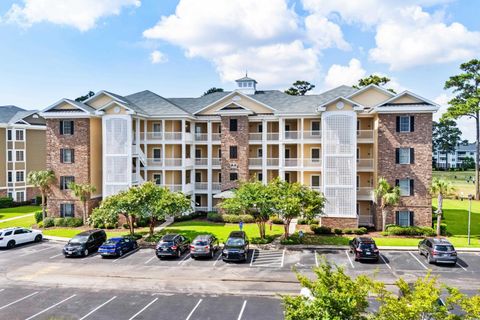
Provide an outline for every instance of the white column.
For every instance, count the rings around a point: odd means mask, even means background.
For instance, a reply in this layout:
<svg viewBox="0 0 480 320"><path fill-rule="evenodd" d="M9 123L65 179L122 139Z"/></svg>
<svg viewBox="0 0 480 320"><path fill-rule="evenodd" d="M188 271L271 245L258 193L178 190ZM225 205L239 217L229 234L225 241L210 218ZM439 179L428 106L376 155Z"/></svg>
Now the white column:
<svg viewBox="0 0 480 320"><path fill-rule="evenodd" d="M147 136L148 138L147 131L147 121L145 118L144 123L144 133L143 142L144 140L143 146L143 150L145 150L145 154L147 155L147 163L148 161L148 157L147 140ZM147 179L147 166L145 163L143 170L145 179Z"/></svg>
<svg viewBox="0 0 480 320"><path fill-rule="evenodd" d="M140 119L138 118L136 118L135 135L135 147L138 154L138 152L140 148ZM140 159L137 155L136 162L136 168L135 172L137 179L139 178L140 170ZM143 167L146 167L146 163L145 166Z"/></svg>
<svg viewBox="0 0 480 320"><path fill-rule="evenodd" d="M195 122L191 121L190 124L190 131L192 139L192 142L190 146L190 158L192 162L192 168L190 178L190 183L192 187L192 195L191 197L194 209L195 209L196 204L195 203L195 160L196 157L195 152Z"/></svg>
<svg viewBox="0 0 480 320"><path fill-rule="evenodd" d="M181 150L182 156L181 154L182 160L182 178L181 176L182 182L181 180L182 185L182 189L183 191L186 185L186 168L185 170L186 164L186 138L185 140L186 132L185 127L186 123L184 119L182 119L181 121L181 125L182 141Z"/></svg>
<svg viewBox="0 0 480 320"><path fill-rule="evenodd" d="M301 167L300 173L300 177L299 181L302 185L304 182L304 118L300 118L300 149L300 169Z"/></svg>
<svg viewBox="0 0 480 320"><path fill-rule="evenodd" d="M268 149L267 142L267 136L268 124L266 120L262 120L262 181L265 185L268 182L267 177L267 158L268 154L267 153Z"/></svg>
<svg viewBox="0 0 480 320"><path fill-rule="evenodd" d="M279 118L279 175L280 179L284 180L285 176L284 162L285 150L284 129L284 120L283 118Z"/></svg>
<svg viewBox="0 0 480 320"><path fill-rule="evenodd" d="M162 159L162 167L165 167L166 152L165 137L164 132L165 134L165 121L163 118L161 121L161 130L162 144L161 142L162 149L161 153Z"/></svg>
<svg viewBox="0 0 480 320"><path fill-rule="evenodd" d="M208 211L212 211L213 207L212 190L213 177L212 172L213 172L212 167L212 156L213 158L212 151L212 121L208 119L207 126L207 203Z"/></svg>

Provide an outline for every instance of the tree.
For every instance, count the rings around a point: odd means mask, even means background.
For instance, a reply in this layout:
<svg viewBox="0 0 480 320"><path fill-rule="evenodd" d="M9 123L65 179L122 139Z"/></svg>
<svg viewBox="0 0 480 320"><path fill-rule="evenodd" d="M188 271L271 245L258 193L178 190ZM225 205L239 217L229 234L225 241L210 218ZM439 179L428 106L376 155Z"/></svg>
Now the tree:
<svg viewBox="0 0 480 320"><path fill-rule="evenodd" d="M220 92L224 92L224 89L223 88L219 88L213 87L209 89L205 92L204 92L202 96L205 96L213 93Z"/></svg>
<svg viewBox="0 0 480 320"><path fill-rule="evenodd" d="M392 80L387 77L381 76L373 74L366 77L358 80L358 84L353 86L353 88L359 89L363 87L365 87L371 84L374 84L378 86L384 86L389 82ZM396 94L396 93L393 89L389 88L386 89L391 92Z"/></svg>
<svg viewBox="0 0 480 320"><path fill-rule="evenodd" d="M80 102L82 102L95 95L95 93L93 91L89 91L87 94L76 98L75 101Z"/></svg>
<svg viewBox="0 0 480 320"><path fill-rule="evenodd" d="M286 94L291 95L298 96L302 96L306 94L309 91L315 88L315 85L312 84L306 81L300 80L298 80L293 83L291 87L285 91Z"/></svg>
<svg viewBox="0 0 480 320"><path fill-rule="evenodd" d="M377 187L374 190L375 203L380 207L382 214L382 231L385 231L387 216L389 207L391 207L399 203L400 199L400 191L399 187L391 187L387 180L381 176L378 181Z"/></svg>
<svg viewBox="0 0 480 320"><path fill-rule="evenodd" d="M441 221L443 213L443 198L449 195L455 190L451 183L445 180L434 177L432 183L430 190L429 190L432 196L438 196L437 220L437 236L439 237L441 234Z"/></svg>
<svg viewBox="0 0 480 320"><path fill-rule="evenodd" d="M463 73L450 77L445 83L444 89L452 89L455 95L449 102L449 106L446 113L443 114L442 118L447 119L457 119L463 117L473 118L475 120L476 132L476 151L477 159L475 159L475 198L480 200L480 186L479 182L480 178L479 169L478 158L480 154L480 60L476 59L473 59L465 63L463 63L459 66Z"/></svg>
<svg viewBox="0 0 480 320"><path fill-rule="evenodd" d="M96 187L92 185L88 184L78 184L74 182L69 182L68 187L77 198L82 202L83 208L83 223L86 224L87 222L87 203L90 198L92 193L96 191Z"/></svg>
<svg viewBox="0 0 480 320"><path fill-rule="evenodd" d="M456 150L457 146L461 140L462 132L459 130L455 121L450 119L443 119L438 122L433 122L433 145L435 150L446 155L446 159L445 166L448 170L448 155Z"/></svg>
<svg viewBox="0 0 480 320"><path fill-rule="evenodd" d="M308 293L307 295L287 296L283 296L286 320L321 320L325 319L332 320L341 320L345 319L354 320L360 320L367 319L365 313L369 305L368 296L371 289L373 288L374 282L364 275L360 275L354 279L345 274L343 268L339 267L333 268L328 262L324 261L319 267L313 270L317 278L313 281L298 272L297 276L303 289L301 290Z"/></svg>
<svg viewBox="0 0 480 320"><path fill-rule="evenodd" d="M476 168L475 167L475 163L473 158L471 157L465 157L462 161L462 167L464 170L468 170Z"/></svg>
<svg viewBox="0 0 480 320"><path fill-rule="evenodd" d="M467 320L473 320L480 319L480 295L468 296L464 294L460 293L459 289L453 288L447 288L450 295L447 299L447 303L453 304L459 306L464 313L463 318Z"/></svg>
<svg viewBox="0 0 480 320"><path fill-rule="evenodd" d="M33 185L38 188L41 194L42 200L42 215L44 220L46 216L46 196L51 186L55 180L55 173L51 170L42 170L38 171L30 171L27 177L28 183Z"/></svg>

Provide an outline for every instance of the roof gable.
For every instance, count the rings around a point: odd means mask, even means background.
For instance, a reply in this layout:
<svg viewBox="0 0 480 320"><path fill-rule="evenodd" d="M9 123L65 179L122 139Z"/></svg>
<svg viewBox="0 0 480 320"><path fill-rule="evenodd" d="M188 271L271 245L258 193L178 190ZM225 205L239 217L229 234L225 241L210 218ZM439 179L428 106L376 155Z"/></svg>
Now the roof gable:
<svg viewBox="0 0 480 320"><path fill-rule="evenodd" d="M386 101L395 96L395 94L385 89L373 84L371 84L359 90L348 97L350 99L367 107L372 107L377 105L382 102Z"/></svg>
<svg viewBox="0 0 480 320"><path fill-rule="evenodd" d="M96 110L95 109L83 103L68 99L65 98L60 100L48 107L43 110L42 113L51 113L60 112L64 113L68 112L77 113L92 114Z"/></svg>
<svg viewBox="0 0 480 320"><path fill-rule="evenodd" d="M217 100L196 112L195 115L210 115L217 114L219 110L229 105L234 104L238 107L251 111L252 113L269 114L273 114L276 110L268 105L255 99L254 97L247 95L237 91L232 91L231 93Z"/></svg>

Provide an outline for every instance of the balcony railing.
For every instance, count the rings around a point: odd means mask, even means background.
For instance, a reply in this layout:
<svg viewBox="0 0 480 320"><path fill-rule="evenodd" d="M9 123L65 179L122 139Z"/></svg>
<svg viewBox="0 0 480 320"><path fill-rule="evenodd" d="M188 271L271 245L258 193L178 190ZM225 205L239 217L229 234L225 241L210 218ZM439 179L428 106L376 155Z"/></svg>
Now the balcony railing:
<svg viewBox="0 0 480 320"><path fill-rule="evenodd" d="M373 170L374 168L374 159L357 159L357 170Z"/></svg>
<svg viewBox="0 0 480 320"><path fill-rule="evenodd" d="M195 182L195 190L207 190L208 188L208 182Z"/></svg>
<svg viewBox="0 0 480 320"><path fill-rule="evenodd" d="M221 158L212 158L212 165L215 166L220 166L221 164Z"/></svg>
<svg viewBox="0 0 480 320"><path fill-rule="evenodd" d="M278 166L279 164L279 159L277 158L267 158L267 166Z"/></svg>
<svg viewBox="0 0 480 320"><path fill-rule="evenodd" d="M285 131L284 134L285 140L292 140L299 139L299 132L297 131Z"/></svg>
<svg viewBox="0 0 480 320"><path fill-rule="evenodd" d="M194 133L194 137L195 141L207 141L208 139L208 134L206 133Z"/></svg>
<svg viewBox="0 0 480 320"><path fill-rule="evenodd" d="M357 197L361 198L368 199L368 200L373 199L373 188L371 187L358 187L357 190Z"/></svg>
<svg viewBox="0 0 480 320"><path fill-rule="evenodd" d="M221 190L221 183L219 182L213 182L212 185L212 190Z"/></svg>
<svg viewBox="0 0 480 320"><path fill-rule="evenodd" d="M262 164L262 158L249 158L249 166L261 166Z"/></svg>
<svg viewBox="0 0 480 320"><path fill-rule="evenodd" d="M162 166L163 164L162 158L148 158L147 161L147 165L150 166Z"/></svg>
<svg viewBox="0 0 480 320"><path fill-rule="evenodd" d="M171 191L173 192L182 191L182 185L180 184L166 184L165 187L166 187Z"/></svg>
<svg viewBox="0 0 480 320"><path fill-rule="evenodd" d="M313 130L315 131L304 131L303 134L303 139L310 140L321 140L322 134L321 136L321 131L317 130Z"/></svg>
<svg viewBox="0 0 480 320"><path fill-rule="evenodd" d="M148 158L147 161L148 166L163 166L167 167L176 166L182 166L182 159L180 158L165 158L165 161L163 162L162 158ZM192 160L190 159L184 159L186 160L184 165L186 166L191 165Z"/></svg>
<svg viewBox="0 0 480 320"><path fill-rule="evenodd" d="M208 207L204 206L197 206L194 208L195 212L206 212L208 211Z"/></svg>
<svg viewBox="0 0 480 320"><path fill-rule="evenodd" d="M359 226L370 226L374 225L374 222L373 215L364 215L360 213L358 220Z"/></svg>
<svg viewBox="0 0 480 320"><path fill-rule="evenodd" d="M195 160L194 161L196 166L207 166L208 164L208 158L195 158Z"/></svg>
<svg viewBox="0 0 480 320"><path fill-rule="evenodd" d="M309 158L305 159L304 158L303 165L304 163L304 167L321 167L322 163L321 159L319 158L313 158L307 159Z"/></svg>
<svg viewBox="0 0 480 320"><path fill-rule="evenodd" d="M255 132L253 133L249 133L249 140L252 141L262 141L262 133L260 132Z"/></svg>
<svg viewBox="0 0 480 320"><path fill-rule="evenodd" d="M295 167L299 166L300 160L301 159L293 158L287 158L285 159L284 160L284 166L287 167Z"/></svg>
<svg viewBox="0 0 480 320"><path fill-rule="evenodd" d="M268 132L267 135L267 140L270 141L278 141L279 139L279 133L277 132Z"/></svg>
<svg viewBox="0 0 480 320"><path fill-rule="evenodd" d="M374 136L374 131L372 130L357 130L357 141L361 141L359 142L366 141L373 142Z"/></svg>
<svg viewBox="0 0 480 320"><path fill-rule="evenodd" d="M313 190L320 191L322 191L322 186L310 186L312 185L308 186Z"/></svg>
<svg viewBox="0 0 480 320"><path fill-rule="evenodd" d="M219 133L212 133L212 141L213 141L217 142L221 140L221 134Z"/></svg>

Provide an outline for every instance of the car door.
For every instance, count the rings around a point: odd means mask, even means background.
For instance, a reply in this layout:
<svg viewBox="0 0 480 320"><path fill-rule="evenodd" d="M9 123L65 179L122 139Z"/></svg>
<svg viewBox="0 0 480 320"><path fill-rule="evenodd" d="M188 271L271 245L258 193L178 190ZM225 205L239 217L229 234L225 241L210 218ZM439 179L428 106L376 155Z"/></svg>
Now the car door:
<svg viewBox="0 0 480 320"><path fill-rule="evenodd" d="M24 233L24 229L17 229L15 230L14 231L14 239L16 244L21 244L26 242L26 234Z"/></svg>
<svg viewBox="0 0 480 320"><path fill-rule="evenodd" d="M33 242L35 237L34 233L31 230L27 229L23 229L25 242Z"/></svg>
<svg viewBox="0 0 480 320"><path fill-rule="evenodd" d="M96 245L94 235L95 234L90 235L86 243L86 247L89 251L93 251L94 250Z"/></svg>

